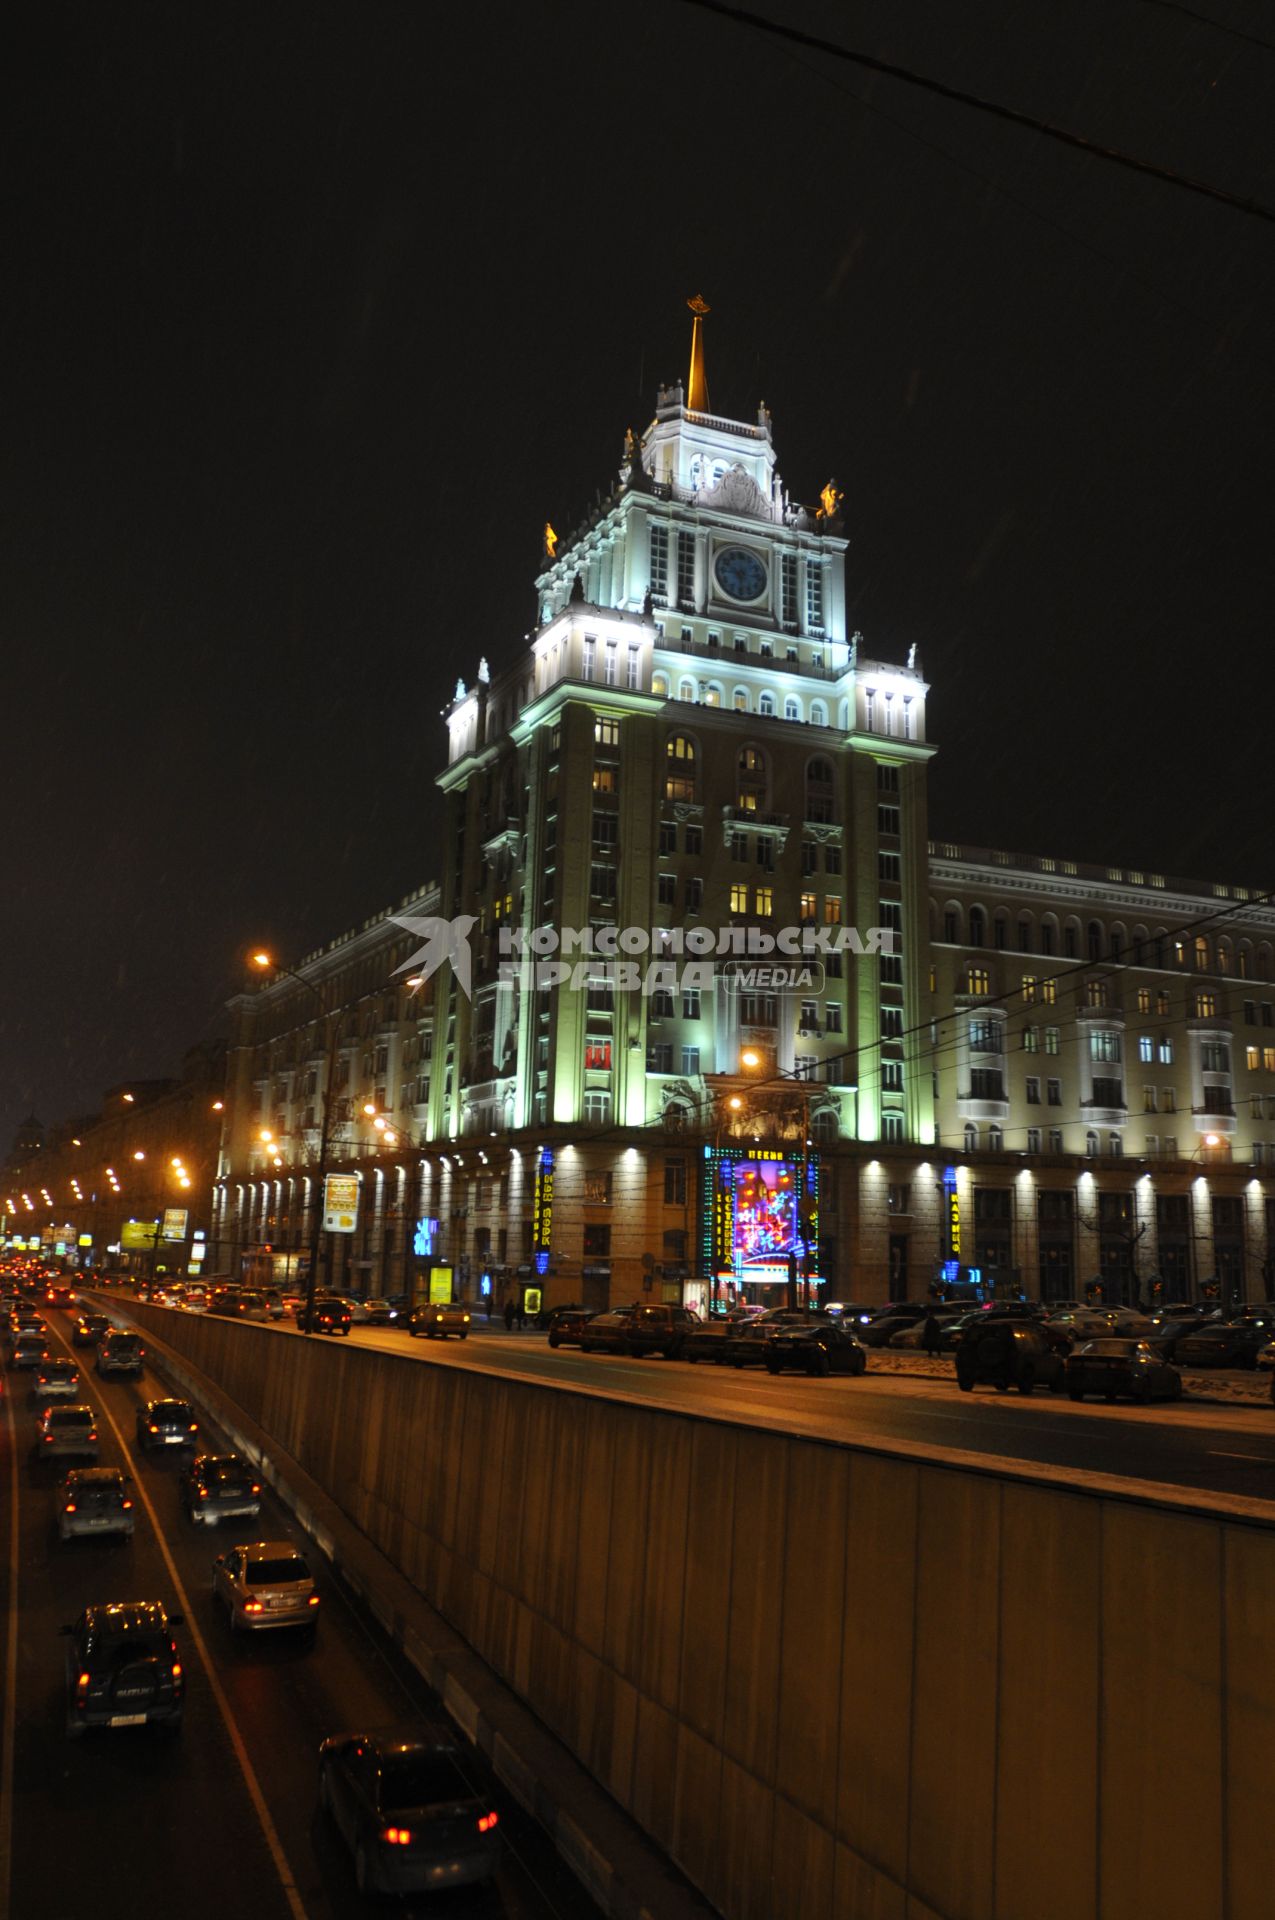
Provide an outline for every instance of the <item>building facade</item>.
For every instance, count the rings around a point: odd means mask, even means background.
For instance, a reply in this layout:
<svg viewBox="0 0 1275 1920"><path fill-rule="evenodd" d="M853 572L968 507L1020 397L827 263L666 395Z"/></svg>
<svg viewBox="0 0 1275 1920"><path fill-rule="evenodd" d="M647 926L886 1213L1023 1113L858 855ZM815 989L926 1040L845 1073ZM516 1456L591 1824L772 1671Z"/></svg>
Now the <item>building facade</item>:
<svg viewBox="0 0 1275 1920"><path fill-rule="evenodd" d="M547 527L534 633L508 664L459 685L447 718L444 857L437 883L237 1001L212 1225L222 1266L268 1249L282 1276L304 1265L328 1055L338 1047L331 1161L360 1175L359 1227L328 1248L326 1273L361 1292L411 1291L442 1261L467 1294L536 1286L548 1300L771 1298L809 1270L830 1298L901 1298L978 1272L1057 1300L1100 1286L1112 1297L1264 1296L1270 1288L1275 1140L1274 913L1265 893L932 842L927 821L928 689L913 647L872 647L848 627L841 500L830 484L812 508L794 503L779 478L769 413L736 422L709 410L698 314L689 383L663 389L646 433L627 436L616 479L587 522L562 541ZM412 918L438 921L463 943L411 987Z"/></svg>

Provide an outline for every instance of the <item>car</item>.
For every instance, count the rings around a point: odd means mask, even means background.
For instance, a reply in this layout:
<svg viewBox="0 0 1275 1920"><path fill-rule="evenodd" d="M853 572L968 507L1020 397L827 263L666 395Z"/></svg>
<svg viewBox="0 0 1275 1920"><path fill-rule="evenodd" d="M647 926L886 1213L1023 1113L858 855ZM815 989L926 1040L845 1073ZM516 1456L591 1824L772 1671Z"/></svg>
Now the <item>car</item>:
<svg viewBox="0 0 1275 1920"><path fill-rule="evenodd" d="M32 1458L36 1461L67 1457L85 1457L96 1460L99 1452L99 1441L95 1411L85 1404L47 1405L39 1416Z"/></svg>
<svg viewBox="0 0 1275 1920"><path fill-rule="evenodd" d="M586 1354L600 1352L627 1353L626 1339L628 1323L637 1308L628 1305L595 1314L583 1330L580 1342L581 1351Z"/></svg>
<svg viewBox="0 0 1275 1920"><path fill-rule="evenodd" d="M115 1467L96 1467L68 1470L57 1488L55 1516L60 1541L91 1535L122 1535L131 1538L134 1531L133 1502L126 1489L130 1479Z"/></svg>
<svg viewBox="0 0 1275 1920"><path fill-rule="evenodd" d="M955 1355L958 1386L967 1393L980 1384L991 1384L1005 1392L1012 1386L1027 1396L1037 1384L1047 1384L1053 1392L1061 1392L1065 1385L1065 1362L1039 1327L1028 1321L1014 1318L982 1319L965 1330Z"/></svg>
<svg viewBox="0 0 1275 1920"><path fill-rule="evenodd" d="M206 1290L201 1284L192 1283L185 1287L181 1303L183 1310L189 1312L202 1312L206 1310L207 1296Z"/></svg>
<svg viewBox="0 0 1275 1920"><path fill-rule="evenodd" d="M159 1724L175 1732L180 1729L184 1706L184 1671L171 1629L184 1623L181 1613L170 1613L156 1600L90 1605L75 1622L60 1629L70 1640L66 1655L66 1735L74 1739L93 1727L119 1728Z"/></svg>
<svg viewBox="0 0 1275 1920"><path fill-rule="evenodd" d="M581 1346L583 1331L596 1316L596 1310L579 1307L563 1307L554 1310L550 1317L546 1344L555 1349L565 1345Z"/></svg>
<svg viewBox="0 0 1275 1920"><path fill-rule="evenodd" d="M730 1340L739 1328L748 1323L744 1321L734 1323L715 1319L690 1330L683 1340L680 1357L692 1365L702 1361L720 1365L725 1361Z"/></svg>
<svg viewBox="0 0 1275 1920"><path fill-rule="evenodd" d="M638 1305L628 1318L624 1349L636 1358L656 1353L667 1359L680 1359L686 1337L704 1325L693 1310L670 1304Z"/></svg>
<svg viewBox="0 0 1275 1920"><path fill-rule="evenodd" d="M445 1338L455 1332L462 1340L468 1337L471 1324L471 1310L464 1302L430 1302L416 1306L409 1317L408 1330L412 1338L423 1334L429 1338Z"/></svg>
<svg viewBox="0 0 1275 1920"><path fill-rule="evenodd" d="M37 1402L60 1398L74 1399L81 1390L81 1377L79 1369L72 1360L61 1358L52 1358L42 1362L35 1370L32 1385L32 1400Z"/></svg>
<svg viewBox="0 0 1275 1920"><path fill-rule="evenodd" d="M237 1309L237 1303L244 1290L241 1286L230 1283L222 1283L209 1286L204 1309L209 1315L235 1317Z"/></svg>
<svg viewBox="0 0 1275 1920"><path fill-rule="evenodd" d="M1120 1396L1130 1397L1144 1404L1155 1398L1181 1399L1183 1391L1181 1374L1147 1341L1130 1338L1106 1337L1079 1344L1065 1361L1066 1389L1072 1401L1081 1401L1086 1394L1100 1395L1109 1402Z"/></svg>
<svg viewBox="0 0 1275 1920"><path fill-rule="evenodd" d="M835 1371L860 1377L867 1369L867 1354L852 1328L834 1321L780 1326L765 1346L764 1366L769 1373L776 1375L788 1367L798 1367L810 1375L825 1376Z"/></svg>
<svg viewBox="0 0 1275 1920"><path fill-rule="evenodd" d="M371 1297L363 1302L365 1322L375 1326L390 1326L397 1322L400 1310L387 1299L379 1297Z"/></svg>
<svg viewBox="0 0 1275 1920"><path fill-rule="evenodd" d="M906 1302L894 1302L878 1310L866 1324L861 1323L857 1330L857 1336L866 1347L886 1347L895 1332L906 1326L921 1322L930 1308L926 1303Z"/></svg>
<svg viewBox="0 0 1275 1920"><path fill-rule="evenodd" d="M11 1339L21 1332L26 1331L47 1334L48 1328L46 1322L37 1310L32 1307L23 1305L14 1308L9 1317L7 1337Z"/></svg>
<svg viewBox="0 0 1275 1920"><path fill-rule="evenodd" d="M262 1290L261 1297L265 1307L267 1316L272 1322L284 1318L284 1302L281 1290L274 1288L267 1288Z"/></svg>
<svg viewBox="0 0 1275 1920"><path fill-rule="evenodd" d="M223 1606L232 1632L251 1632L289 1628L315 1631L320 1600L307 1560L289 1540L273 1540L239 1546L218 1557L212 1566L212 1597Z"/></svg>
<svg viewBox="0 0 1275 1920"><path fill-rule="evenodd" d="M1261 1349L1275 1337L1275 1323L1268 1319L1247 1316L1242 1319L1219 1323L1211 1322L1185 1335L1176 1342L1174 1357L1176 1363L1189 1366L1255 1369Z"/></svg>
<svg viewBox="0 0 1275 1920"><path fill-rule="evenodd" d="M43 1297L45 1305L65 1311L73 1310L77 1303L74 1289L68 1284L52 1282L46 1287Z"/></svg>
<svg viewBox="0 0 1275 1920"><path fill-rule="evenodd" d="M926 1315L920 1320L900 1328L890 1336L886 1346L890 1350L925 1351L925 1338L930 1316ZM947 1330L968 1317L966 1308L935 1308L933 1318L939 1332L938 1350L943 1351L943 1337Z"/></svg>
<svg viewBox="0 0 1275 1920"><path fill-rule="evenodd" d="M1215 1315L1209 1310L1198 1309L1178 1316L1157 1315L1151 1332L1147 1337L1159 1355L1170 1362L1176 1359L1178 1346L1183 1339L1207 1326L1217 1324Z"/></svg>
<svg viewBox="0 0 1275 1920"><path fill-rule="evenodd" d="M43 1365L50 1358L45 1333L25 1328L12 1336L7 1364L11 1370L34 1369Z"/></svg>
<svg viewBox="0 0 1275 1920"><path fill-rule="evenodd" d="M199 1426L191 1403L178 1399L165 1397L152 1399L136 1410L136 1436L138 1444L145 1449L194 1446Z"/></svg>
<svg viewBox="0 0 1275 1920"><path fill-rule="evenodd" d="M319 1758L319 1805L351 1851L357 1887L362 1895L433 1892L492 1880L501 1861L498 1814L487 1795L475 1792L465 1754L427 1729L409 1727L340 1734L323 1741Z"/></svg>
<svg viewBox="0 0 1275 1920"><path fill-rule="evenodd" d="M825 1314L806 1314L798 1310L786 1308L767 1309L759 1316L728 1330L726 1342L722 1355L722 1363L740 1369L747 1366L764 1364L768 1344L779 1331L788 1326L809 1324L816 1319L825 1324L835 1324Z"/></svg>
<svg viewBox="0 0 1275 1920"><path fill-rule="evenodd" d="M351 1323L350 1311L344 1300L337 1296L325 1293L316 1295L310 1324L312 1332L349 1336ZM298 1327L305 1328L307 1319L306 1304L303 1299L296 1311L296 1322Z"/></svg>
<svg viewBox="0 0 1275 1920"><path fill-rule="evenodd" d="M98 1313L85 1313L80 1314L71 1331L72 1344L77 1347L95 1347L103 1335L112 1330L113 1324L108 1316Z"/></svg>
<svg viewBox="0 0 1275 1920"><path fill-rule="evenodd" d="M103 1377L109 1374L140 1376L142 1372L145 1350L139 1335L134 1332L113 1328L99 1341L95 1363L97 1373Z"/></svg>
<svg viewBox="0 0 1275 1920"><path fill-rule="evenodd" d="M859 1325L866 1325L881 1308L864 1303L828 1301L823 1304L823 1309L831 1318L852 1321Z"/></svg>
<svg viewBox="0 0 1275 1920"><path fill-rule="evenodd" d="M367 1311L365 1302L357 1296L340 1296L349 1310L352 1324L357 1325L367 1324L370 1316Z"/></svg>
<svg viewBox="0 0 1275 1920"><path fill-rule="evenodd" d="M235 1453L197 1455L183 1471L179 1483L179 1495L187 1518L195 1525L216 1526L223 1518L254 1517L260 1513L261 1486L250 1467Z"/></svg>

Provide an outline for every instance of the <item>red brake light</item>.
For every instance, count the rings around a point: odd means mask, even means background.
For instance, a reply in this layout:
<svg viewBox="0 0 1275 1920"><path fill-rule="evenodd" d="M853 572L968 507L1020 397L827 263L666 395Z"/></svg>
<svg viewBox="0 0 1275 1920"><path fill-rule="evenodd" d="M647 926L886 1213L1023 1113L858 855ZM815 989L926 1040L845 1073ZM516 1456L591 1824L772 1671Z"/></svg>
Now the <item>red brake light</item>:
<svg viewBox="0 0 1275 1920"><path fill-rule="evenodd" d="M189 1430L193 1433L198 1431L197 1423L191 1422Z"/></svg>
<svg viewBox="0 0 1275 1920"><path fill-rule="evenodd" d="M317 1607L320 1603L320 1596L316 1594L311 1594L308 1599L308 1605L311 1607Z"/></svg>
<svg viewBox="0 0 1275 1920"><path fill-rule="evenodd" d="M151 1434L157 1434L159 1430L158 1426L153 1423L148 1426Z"/></svg>
<svg viewBox="0 0 1275 1920"><path fill-rule="evenodd" d="M131 1510L133 1503L131 1499L126 1497L122 1502L122 1510Z"/></svg>
<svg viewBox="0 0 1275 1920"><path fill-rule="evenodd" d="M245 1603L245 1611L249 1613L260 1613L263 1609L262 1603L252 1601Z"/></svg>
<svg viewBox="0 0 1275 1920"><path fill-rule="evenodd" d="M87 1672L81 1672L78 1677L77 1682L77 1692L81 1699L87 1692L91 1684L91 1675Z"/></svg>
<svg viewBox="0 0 1275 1920"><path fill-rule="evenodd" d="M494 1828L498 1823L498 1813L494 1810L478 1819L478 1832L486 1832Z"/></svg>
<svg viewBox="0 0 1275 1920"><path fill-rule="evenodd" d="M98 1439L98 1434L96 1429L91 1429L88 1437L90 1441L96 1442Z"/></svg>
<svg viewBox="0 0 1275 1920"><path fill-rule="evenodd" d="M382 1830L381 1838L385 1842L392 1845L409 1845L412 1840L412 1830L395 1827L390 1827Z"/></svg>
<svg viewBox="0 0 1275 1920"><path fill-rule="evenodd" d="M198 1497L205 1500L208 1496L208 1490L201 1486L198 1490Z"/></svg>
<svg viewBox="0 0 1275 1920"><path fill-rule="evenodd" d="M64 1511L69 1514L78 1511L75 1502L65 1504Z"/></svg>
<svg viewBox="0 0 1275 1920"><path fill-rule="evenodd" d="M180 1661L174 1660L172 1664L171 1675L173 1681L180 1681L183 1671Z"/></svg>
<svg viewBox="0 0 1275 1920"><path fill-rule="evenodd" d="M261 1491L260 1485L254 1482L251 1486L250 1490L253 1495L259 1495Z"/></svg>

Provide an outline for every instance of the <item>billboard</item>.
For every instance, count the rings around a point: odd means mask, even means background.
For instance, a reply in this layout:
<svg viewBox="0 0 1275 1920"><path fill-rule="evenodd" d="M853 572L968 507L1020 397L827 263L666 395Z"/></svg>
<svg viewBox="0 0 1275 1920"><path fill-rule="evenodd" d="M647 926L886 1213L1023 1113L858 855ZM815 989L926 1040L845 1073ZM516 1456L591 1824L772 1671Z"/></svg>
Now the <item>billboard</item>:
<svg viewBox="0 0 1275 1920"><path fill-rule="evenodd" d="M324 1179L324 1230L329 1232L352 1233L356 1231L358 1218L359 1180L357 1175L328 1173Z"/></svg>
<svg viewBox="0 0 1275 1920"><path fill-rule="evenodd" d="M129 1221L124 1223L121 1229L120 1244L124 1250L152 1250L157 1246L159 1223L155 1221Z"/></svg>
<svg viewBox="0 0 1275 1920"><path fill-rule="evenodd" d="M166 1208L163 1215L162 1230L162 1239L167 1242L183 1242L186 1237L189 1215L188 1210L180 1208Z"/></svg>
<svg viewBox="0 0 1275 1920"><path fill-rule="evenodd" d="M789 1283L793 1258L800 1273L818 1274L818 1156L792 1160L781 1152L762 1149L721 1151L705 1149L703 1248L706 1271L738 1285Z"/></svg>

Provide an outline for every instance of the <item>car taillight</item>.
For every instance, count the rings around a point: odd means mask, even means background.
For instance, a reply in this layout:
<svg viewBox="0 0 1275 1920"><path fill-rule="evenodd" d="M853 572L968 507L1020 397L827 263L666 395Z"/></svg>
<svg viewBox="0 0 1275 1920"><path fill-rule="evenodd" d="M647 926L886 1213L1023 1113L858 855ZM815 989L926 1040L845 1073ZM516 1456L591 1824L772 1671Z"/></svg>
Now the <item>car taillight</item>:
<svg viewBox="0 0 1275 1920"><path fill-rule="evenodd" d="M158 1425L151 1423L149 1426L150 1433L157 1434L159 1430Z"/></svg>
<svg viewBox="0 0 1275 1920"><path fill-rule="evenodd" d="M193 1433L198 1431L198 1427L197 1423L192 1422L188 1430Z"/></svg>
<svg viewBox="0 0 1275 1920"><path fill-rule="evenodd" d="M97 1442L98 1436L96 1429L91 1429L87 1438L92 1442Z"/></svg>
<svg viewBox="0 0 1275 1920"><path fill-rule="evenodd" d="M64 1512L70 1514L76 1512L78 1508L74 1502L68 1503L64 1506Z"/></svg>
<svg viewBox="0 0 1275 1920"><path fill-rule="evenodd" d="M82 1672L78 1675L76 1686L78 1701L82 1702L91 1685L91 1675L87 1672Z"/></svg>
<svg viewBox="0 0 1275 1920"><path fill-rule="evenodd" d="M261 1602L247 1602L245 1605L245 1611L249 1613L259 1613L264 1610Z"/></svg>
<svg viewBox="0 0 1275 1920"><path fill-rule="evenodd" d="M320 1596L313 1594L308 1597L308 1605L311 1607L317 1607L320 1603Z"/></svg>
<svg viewBox="0 0 1275 1920"><path fill-rule="evenodd" d="M261 1488L259 1484L253 1483L250 1488L251 1493L254 1495L259 1495L261 1491Z"/></svg>
<svg viewBox="0 0 1275 1920"><path fill-rule="evenodd" d="M496 1827L498 1823L498 1814L494 1810L480 1817L477 1824L479 1833L486 1832Z"/></svg>
<svg viewBox="0 0 1275 1920"><path fill-rule="evenodd" d="M174 1660L171 1669L171 1677L174 1682L180 1681L182 1677L183 1669L179 1661Z"/></svg>
<svg viewBox="0 0 1275 1920"><path fill-rule="evenodd" d="M391 1845L410 1845L413 1836L411 1830L397 1827L389 1827L382 1830L381 1837L383 1841Z"/></svg>
<svg viewBox="0 0 1275 1920"><path fill-rule="evenodd" d="M132 1509L133 1503L131 1499L126 1497L121 1501L121 1510L128 1511Z"/></svg>
<svg viewBox="0 0 1275 1920"><path fill-rule="evenodd" d="M202 1487L198 1489L198 1498L202 1500L209 1497L207 1488Z"/></svg>

